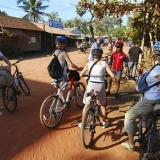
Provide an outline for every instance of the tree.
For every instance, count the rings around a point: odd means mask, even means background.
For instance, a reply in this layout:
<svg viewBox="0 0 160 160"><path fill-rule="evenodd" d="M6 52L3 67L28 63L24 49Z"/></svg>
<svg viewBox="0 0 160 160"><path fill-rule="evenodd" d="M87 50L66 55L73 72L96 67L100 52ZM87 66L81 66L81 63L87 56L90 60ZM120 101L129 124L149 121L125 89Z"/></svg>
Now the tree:
<svg viewBox="0 0 160 160"><path fill-rule="evenodd" d="M81 6L81 4L80 6L78 2L78 5L76 7L76 11L78 15L80 15L81 18L86 12L87 10L91 15L91 17L88 23L91 36L92 36L92 40L94 37L93 26L93 22L94 16L92 12L92 10L86 8Z"/></svg>
<svg viewBox="0 0 160 160"><path fill-rule="evenodd" d="M8 15L5 11L1 11L0 9L0 14L3 15L9 16Z"/></svg>
<svg viewBox="0 0 160 160"><path fill-rule="evenodd" d="M44 6L42 5L42 1L50 1L48 0L17 0L17 4L23 3L22 4L24 5L22 6L17 6L22 9L26 12L28 13L22 18L28 19L35 22L42 21L42 17L41 16L43 15L48 16L48 14L44 12L40 11L42 10L46 10L44 9L48 8L48 6Z"/></svg>
<svg viewBox="0 0 160 160"><path fill-rule="evenodd" d="M136 0L133 1L135 2L124 0L125 1L115 0L90 0L80 0L78 4L78 5L87 9L90 9L93 13L94 16L100 19L101 19L106 15L116 17L120 19L124 15L128 15L131 13L135 14L135 13L139 12L142 13L143 17L143 26L141 26L143 29L143 41L142 45L143 47L143 42L145 46L145 44L144 42L147 42L148 38L147 40L148 35L149 35L151 42L151 48L153 48L152 45L153 45L153 41L157 41L160 40L160 34L159 30L160 26L159 22L160 18L160 9L159 11L160 1L158 0L145 0L138 4Z"/></svg>
<svg viewBox="0 0 160 160"><path fill-rule="evenodd" d="M58 17L58 12L56 12L52 11L50 15L49 13L49 17L51 20L55 20L56 21L57 20L59 16Z"/></svg>

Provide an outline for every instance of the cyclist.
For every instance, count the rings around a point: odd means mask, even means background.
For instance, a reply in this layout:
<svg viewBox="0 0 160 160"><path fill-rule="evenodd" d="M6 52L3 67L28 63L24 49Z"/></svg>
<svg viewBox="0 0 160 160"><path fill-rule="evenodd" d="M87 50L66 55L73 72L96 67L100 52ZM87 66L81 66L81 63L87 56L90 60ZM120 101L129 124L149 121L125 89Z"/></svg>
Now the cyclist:
<svg viewBox="0 0 160 160"><path fill-rule="evenodd" d="M89 71L92 65L97 61L98 61L93 67L91 71L90 76L87 87L86 86L86 91L84 95L83 102L85 105L82 115L84 113L85 109L88 105L90 101L90 97L86 97L86 93L91 91L93 88L96 94L98 91L97 98L97 104L101 106L102 112L102 116L101 114L102 120L102 128L106 128L109 124L110 123L106 121L106 106L105 108L106 102L105 85L104 77L105 73L106 70L112 78L114 78L114 74L111 71L107 63L101 59L103 52L104 51L100 48L98 47L94 49L92 49L92 52L91 52L94 59L93 61L89 61L85 66L80 75L81 76L85 75L85 73ZM79 128L81 124L80 122L79 126Z"/></svg>
<svg viewBox="0 0 160 160"><path fill-rule="evenodd" d="M118 93L120 86L120 79L122 74L123 66L123 61L125 64L126 70L128 70L128 59L126 55L122 50L123 50L123 42L121 41L117 41L115 47L116 45L116 51L112 53L111 58L109 64L110 67L112 71L116 76L116 87L115 98L118 98ZM112 79L113 78L109 77L109 81L107 91L106 89L106 94L110 95L108 94L110 94L110 90L112 85Z"/></svg>
<svg viewBox="0 0 160 160"><path fill-rule="evenodd" d="M11 64L8 58L1 53L3 52L0 52L0 58L7 64L6 69L6 70L11 71ZM3 115L3 112L0 112L0 116ZM2 105L1 107L0 105L0 109L3 109Z"/></svg>
<svg viewBox="0 0 160 160"><path fill-rule="evenodd" d="M104 38L100 37L101 38L97 38L92 45L91 48L88 59L89 61L93 61L94 59L92 55L92 50L95 48L100 47L100 45L104 43Z"/></svg>
<svg viewBox="0 0 160 160"><path fill-rule="evenodd" d="M66 48L67 40L64 36L57 36L57 41L56 48L57 48L55 52L53 54L57 55L56 56L58 55L58 59L63 69L63 75L62 80L63 78L63 83L67 82L68 81L67 74L68 65L73 68L79 71L80 71L84 68L76 66L71 60L66 52Z"/></svg>
<svg viewBox="0 0 160 160"><path fill-rule="evenodd" d="M160 104L160 85L156 85L158 86L154 86L149 90L144 93L141 101L140 101L132 107L131 108L130 110L126 112L125 116L124 125L124 131L128 133L128 141L121 144L123 148L124 148L131 151L134 150L134 137L136 122L135 124L136 117L137 119L140 115L147 114L153 111L154 109L154 105L156 104ZM149 86L156 83L156 82L160 81L160 64L158 64L149 74L146 79L147 84L149 84ZM158 52L154 51L154 56L153 58L158 62L156 63L160 63L160 53L158 48ZM157 47L160 48L160 45Z"/></svg>

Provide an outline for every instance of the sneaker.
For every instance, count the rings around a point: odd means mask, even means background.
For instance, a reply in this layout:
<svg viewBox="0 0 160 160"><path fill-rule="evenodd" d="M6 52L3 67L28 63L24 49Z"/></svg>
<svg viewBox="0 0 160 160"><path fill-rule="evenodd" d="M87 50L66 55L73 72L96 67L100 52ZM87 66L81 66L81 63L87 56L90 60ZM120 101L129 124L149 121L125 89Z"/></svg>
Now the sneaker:
<svg viewBox="0 0 160 160"><path fill-rule="evenodd" d="M130 151L134 151L134 144L130 144L127 140L126 142L124 142L120 145L125 149L126 149Z"/></svg>
<svg viewBox="0 0 160 160"><path fill-rule="evenodd" d="M78 127L81 128L81 123L80 124L79 122Z"/></svg>
<svg viewBox="0 0 160 160"><path fill-rule="evenodd" d="M4 107L0 106L0 110L4 109Z"/></svg>
<svg viewBox="0 0 160 160"><path fill-rule="evenodd" d="M101 127L104 128L108 127L109 126L109 122L108 121L106 122L102 122Z"/></svg>
<svg viewBox="0 0 160 160"><path fill-rule="evenodd" d="M114 97L115 95L115 99L119 98L119 97L118 93L115 93Z"/></svg>
<svg viewBox="0 0 160 160"><path fill-rule="evenodd" d="M3 112L0 112L0 116L4 115L3 114Z"/></svg>

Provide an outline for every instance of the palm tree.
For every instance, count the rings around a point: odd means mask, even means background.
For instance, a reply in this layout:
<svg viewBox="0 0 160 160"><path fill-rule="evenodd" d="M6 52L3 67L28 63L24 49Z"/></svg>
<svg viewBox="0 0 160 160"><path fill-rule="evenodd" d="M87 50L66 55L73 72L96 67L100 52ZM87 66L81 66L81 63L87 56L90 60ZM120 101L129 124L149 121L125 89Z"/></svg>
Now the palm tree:
<svg viewBox="0 0 160 160"><path fill-rule="evenodd" d="M58 12L56 12L52 11L50 15L49 14L49 18L52 20L56 20L60 18L58 18L58 15L59 17Z"/></svg>
<svg viewBox="0 0 160 160"><path fill-rule="evenodd" d="M41 12L41 10L45 10L45 9L50 6L42 6L42 1L50 1L48 0L17 0L17 4L23 3L23 6L17 6L22 9L26 12L28 13L22 18L28 19L32 21L37 22L42 20L42 17L40 16L44 15L48 16L48 14L44 12Z"/></svg>

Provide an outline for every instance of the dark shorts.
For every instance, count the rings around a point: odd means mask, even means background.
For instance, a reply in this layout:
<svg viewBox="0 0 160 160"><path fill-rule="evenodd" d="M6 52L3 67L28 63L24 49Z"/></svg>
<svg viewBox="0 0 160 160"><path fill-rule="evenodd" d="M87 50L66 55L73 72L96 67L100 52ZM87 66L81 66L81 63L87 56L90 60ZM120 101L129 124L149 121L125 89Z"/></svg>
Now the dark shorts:
<svg viewBox="0 0 160 160"><path fill-rule="evenodd" d="M117 71L113 70L111 71L117 76L115 77L119 77L120 78L122 74L122 70Z"/></svg>

